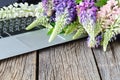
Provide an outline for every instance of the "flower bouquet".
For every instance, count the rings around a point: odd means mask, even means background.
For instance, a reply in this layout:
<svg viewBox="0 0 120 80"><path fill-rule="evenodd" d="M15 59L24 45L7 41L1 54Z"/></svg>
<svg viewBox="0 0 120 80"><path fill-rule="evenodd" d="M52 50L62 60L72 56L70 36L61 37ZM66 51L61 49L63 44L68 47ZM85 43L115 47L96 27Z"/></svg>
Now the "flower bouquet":
<svg viewBox="0 0 120 80"><path fill-rule="evenodd" d="M15 3L6 7L1 8L0 11L0 21L8 20L16 18L29 17L29 16L34 17L35 17L35 19L30 25L26 26L26 30L30 30L35 27L39 25L41 25L48 29L48 33L45 33L50 35L49 42L53 41L58 34L64 34L64 36L75 33L74 34L73 39L76 39L83 35L89 36L88 37L87 39L88 47L94 47L103 46L103 50L106 51L107 46L110 41L113 41L120 32L120 1L118 0L101 0L97 1L91 0L42 0L44 1L37 3L39 4L33 5L34 4L29 5L28 3Z"/></svg>

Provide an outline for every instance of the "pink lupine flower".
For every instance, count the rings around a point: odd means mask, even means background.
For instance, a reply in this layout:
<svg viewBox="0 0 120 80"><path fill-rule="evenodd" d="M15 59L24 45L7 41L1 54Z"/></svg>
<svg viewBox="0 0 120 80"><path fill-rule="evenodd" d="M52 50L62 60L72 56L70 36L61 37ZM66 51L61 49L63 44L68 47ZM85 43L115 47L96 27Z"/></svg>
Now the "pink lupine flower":
<svg viewBox="0 0 120 80"><path fill-rule="evenodd" d="M119 17L117 16L120 16L120 7L118 6L118 2L115 0L109 0L107 3L107 4L100 8L100 11L98 11L97 16L98 20L102 21L102 27L105 28L109 28L113 23L114 25L115 20Z"/></svg>

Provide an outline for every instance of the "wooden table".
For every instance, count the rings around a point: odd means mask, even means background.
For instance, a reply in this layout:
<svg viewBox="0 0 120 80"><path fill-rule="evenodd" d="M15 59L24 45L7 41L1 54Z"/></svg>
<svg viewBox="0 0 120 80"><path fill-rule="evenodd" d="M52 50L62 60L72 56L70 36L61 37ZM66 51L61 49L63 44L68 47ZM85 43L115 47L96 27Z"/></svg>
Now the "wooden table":
<svg viewBox="0 0 120 80"><path fill-rule="evenodd" d="M108 51L104 53L102 49L92 49L88 48L86 42L83 40L79 40L69 43L63 44L56 46L33 52L30 52L32 53L22 55L12 58L1 61L0 62L0 80L120 80L120 42L117 41L113 43L108 46Z"/></svg>

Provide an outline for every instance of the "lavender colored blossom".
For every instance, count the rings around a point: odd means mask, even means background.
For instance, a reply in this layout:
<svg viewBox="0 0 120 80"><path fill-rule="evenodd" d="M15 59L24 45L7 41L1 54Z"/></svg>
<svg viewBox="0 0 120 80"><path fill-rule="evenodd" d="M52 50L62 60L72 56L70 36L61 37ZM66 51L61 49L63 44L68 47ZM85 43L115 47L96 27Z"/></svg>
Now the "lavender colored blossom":
<svg viewBox="0 0 120 80"><path fill-rule="evenodd" d="M65 16L66 14L65 18L66 20L66 24L70 24L73 20L75 20L77 12L76 14L76 4L74 0L61 0L63 1L59 0L55 0L54 2L56 3L54 3L55 5L56 17L58 17L65 14L64 13L66 13Z"/></svg>
<svg viewBox="0 0 120 80"><path fill-rule="evenodd" d="M83 23L81 24L86 25L90 22L92 22L92 24L95 24L96 20L97 11L97 7L93 4L95 4L93 0L84 0L84 2L83 2L79 5L77 7L78 15L80 18L80 23Z"/></svg>
<svg viewBox="0 0 120 80"><path fill-rule="evenodd" d="M100 35L96 37L96 46L97 48L100 44L102 39L102 35Z"/></svg>
<svg viewBox="0 0 120 80"><path fill-rule="evenodd" d="M54 6L54 8L64 0L53 0Z"/></svg>
<svg viewBox="0 0 120 80"><path fill-rule="evenodd" d="M90 37L88 42L89 42L88 46L90 47L94 47L96 43L95 39L94 30L96 22L97 10L97 6L96 8L95 4L93 0L84 0L82 3L77 6L77 11L79 19L79 22L82 24L89 36Z"/></svg>
<svg viewBox="0 0 120 80"><path fill-rule="evenodd" d="M75 20L76 16L76 5L75 0L42 0L43 6L44 9L46 14L48 15L46 16L50 16L50 19L54 20L55 17L53 16L53 12L56 12L55 15L57 17L65 13L66 10L66 18L65 16L66 20L66 23L69 24L74 20Z"/></svg>
<svg viewBox="0 0 120 80"><path fill-rule="evenodd" d="M95 38L96 42L95 46L97 47L100 46L102 38L102 35L100 35ZM90 41L90 37L88 37L87 39L87 43L89 46Z"/></svg>
<svg viewBox="0 0 120 80"><path fill-rule="evenodd" d="M56 11L55 16L55 21L56 23L53 31L50 37L49 41L50 43L53 39L54 41L54 39L61 31L63 27L69 24L75 20L77 15L76 6L75 0L61 0L63 1L59 0L55 0L54 3L54 10Z"/></svg>

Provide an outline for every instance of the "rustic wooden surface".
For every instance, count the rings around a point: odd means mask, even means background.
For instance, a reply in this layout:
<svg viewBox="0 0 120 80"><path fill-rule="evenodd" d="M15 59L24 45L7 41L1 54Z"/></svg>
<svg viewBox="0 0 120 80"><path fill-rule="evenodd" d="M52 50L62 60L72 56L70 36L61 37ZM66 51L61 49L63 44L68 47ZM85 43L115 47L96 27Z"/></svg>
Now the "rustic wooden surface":
<svg viewBox="0 0 120 80"><path fill-rule="evenodd" d="M115 42L110 44L108 47L108 51L107 52L103 52L102 48L96 49L91 49L86 46L87 45L85 41L86 40L80 40L76 41L68 43L55 46L41 50L31 53L15 57L1 61L0 62L0 80L120 80L120 42L118 41Z"/></svg>
<svg viewBox="0 0 120 80"><path fill-rule="evenodd" d="M40 51L38 52L40 53L39 56L39 80L100 80L100 79L96 65L95 60L94 62L94 57L92 53L91 49L86 46L85 42L81 41L82 42L78 41L77 42L65 44L60 46L57 46Z"/></svg>
<svg viewBox="0 0 120 80"><path fill-rule="evenodd" d="M95 49L93 50L97 64L100 72L100 77L101 75L102 80L120 80L120 42L116 41L116 43L115 41L113 45L113 43L108 47L108 51L104 53L102 50L103 49L96 49L98 50Z"/></svg>
<svg viewBox="0 0 120 80"><path fill-rule="evenodd" d="M27 54L22 56L14 57L16 58L11 58L6 60L0 61L0 80L35 80L36 78L36 53L35 52L33 53Z"/></svg>

